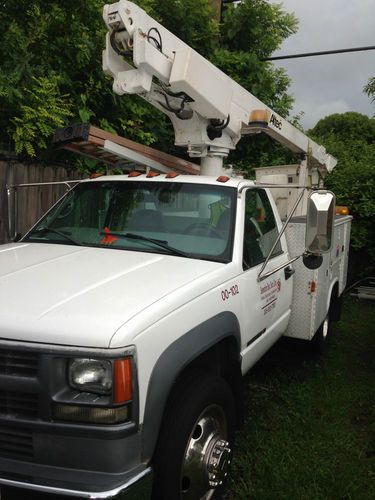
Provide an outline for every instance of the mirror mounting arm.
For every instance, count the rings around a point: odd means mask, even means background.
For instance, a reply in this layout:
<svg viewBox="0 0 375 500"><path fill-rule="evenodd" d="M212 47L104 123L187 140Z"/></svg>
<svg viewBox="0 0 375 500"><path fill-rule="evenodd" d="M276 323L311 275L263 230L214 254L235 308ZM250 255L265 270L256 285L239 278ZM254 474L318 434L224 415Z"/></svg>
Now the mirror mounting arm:
<svg viewBox="0 0 375 500"><path fill-rule="evenodd" d="M257 279L258 282L260 282L277 272L282 269L285 268L295 261L301 257L301 255L299 255L295 257L286 262L274 269L265 273L260 276L260 272Z"/></svg>

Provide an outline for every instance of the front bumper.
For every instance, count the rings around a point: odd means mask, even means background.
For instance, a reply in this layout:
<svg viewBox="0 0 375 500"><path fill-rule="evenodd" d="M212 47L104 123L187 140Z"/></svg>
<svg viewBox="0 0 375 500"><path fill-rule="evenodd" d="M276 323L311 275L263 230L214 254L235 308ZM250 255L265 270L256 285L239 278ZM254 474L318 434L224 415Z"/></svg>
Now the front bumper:
<svg viewBox="0 0 375 500"><path fill-rule="evenodd" d="M8 479L6 473L1 472L0 485L36 491L44 493L64 495L72 497L95 499L117 498L121 493L121 500L147 500L151 498L152 482L152 470L149 466L127 478L126 481L112 489L99 491L87 491L87 489L75 489L73 484L69 484L56 486L45 484L38 482L38 478L25 478L21 480ZM30 482L31 479L37 482Z"/></svg>

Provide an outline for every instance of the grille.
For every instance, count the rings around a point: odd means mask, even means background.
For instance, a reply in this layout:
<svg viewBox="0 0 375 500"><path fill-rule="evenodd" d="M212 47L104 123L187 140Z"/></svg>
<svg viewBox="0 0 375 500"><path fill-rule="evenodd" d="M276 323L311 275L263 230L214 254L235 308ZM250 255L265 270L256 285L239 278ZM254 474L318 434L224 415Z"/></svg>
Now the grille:
<svg viewBox="0 0 375 500"><path fill-rule="evenodd" d="M37 376L38 368L38 356L36 353L13 350L0 350L0 374L28 377L33 377Z"/></svg>
<svg viewBox="0 0 375 500"><path fill-rule="evenodd" d="M0 391L0 416L4 416L18 418L34 418L38 416L38 404L39 402L37 394L24 393L4 391ZM2 428L0 426L0 433Z"/></svg>
<svg viewBox="0 0 375 500"><path fill-rule="evenodd" d="M33 446L33 437L30 429L6 426L0 425L0 456L23 458L33 457L34 453Z"/></svg>

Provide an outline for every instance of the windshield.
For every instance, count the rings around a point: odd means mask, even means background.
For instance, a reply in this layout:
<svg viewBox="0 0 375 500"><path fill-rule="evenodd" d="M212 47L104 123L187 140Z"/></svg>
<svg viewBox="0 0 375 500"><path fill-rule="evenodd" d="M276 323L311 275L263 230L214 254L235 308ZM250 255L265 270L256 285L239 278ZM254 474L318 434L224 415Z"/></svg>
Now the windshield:
<svg viewBox="0 0 375 500"><path fill-rule="evenodd" d="M230 262L232 253L233 226L236 198L236 190L230 187L188 183L133 181L98 181L89 183L81 183L67 194L25 237L24 241L68 244L168 254L225 262Z"/></svg>

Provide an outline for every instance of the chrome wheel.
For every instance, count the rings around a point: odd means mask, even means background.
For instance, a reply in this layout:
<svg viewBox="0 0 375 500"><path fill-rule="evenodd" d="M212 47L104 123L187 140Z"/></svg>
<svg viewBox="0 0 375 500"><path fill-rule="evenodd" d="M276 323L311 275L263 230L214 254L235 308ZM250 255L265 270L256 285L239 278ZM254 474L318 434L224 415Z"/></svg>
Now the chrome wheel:
<svg viewBox="0 0 375 500"><path fill-rule="evenodd" d="M223 408L215 404L212 404L204 409L196 421L189 438L184 454L181 475L181 498L186 500L209 499L212 497L217 487L221 486L227 475L231 457L231 450L229 447L227 431L227 420Z"/></svg>
<svg viewBox="0 0 375 500"><path fill-rule="evenodd" d="M175 386L175 392L171 399L159 440L154 460L155 476L153 486L153 499L172 500L211 500L224 482L228 474L228 468L231 458L231 452L230 448L234 440L236 408L232 390L226 381L220 377L202 372L197 372L188 376Z"/></svg>
<svg viewBox="0 0 375 500"><path fill-rule="evenodd" d="M316 332L311 342L311 352L315 354L319 354L319 355L323 353L326 347L327 341L330 334L331 325L330 320L330 309L329 309L325 318Z"/></svg>
<svg viewBox="0 0 375 500"><path fill-rule="evenodd" d="M329 316L328 313L322 325L322 336L324 340L327 338L329 331Z"/></svg>

